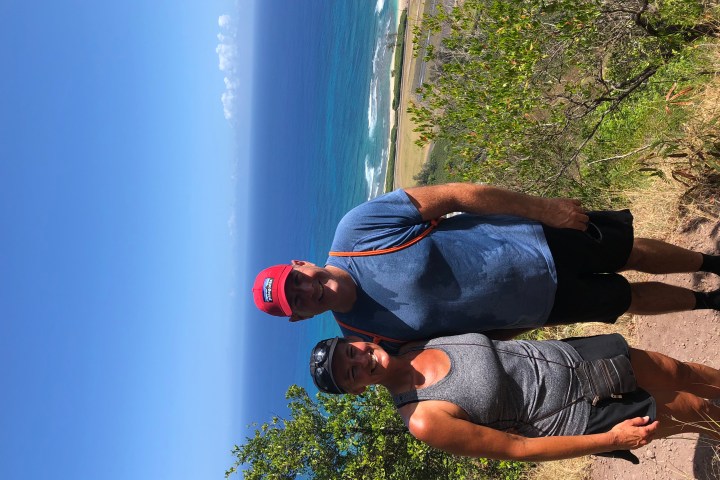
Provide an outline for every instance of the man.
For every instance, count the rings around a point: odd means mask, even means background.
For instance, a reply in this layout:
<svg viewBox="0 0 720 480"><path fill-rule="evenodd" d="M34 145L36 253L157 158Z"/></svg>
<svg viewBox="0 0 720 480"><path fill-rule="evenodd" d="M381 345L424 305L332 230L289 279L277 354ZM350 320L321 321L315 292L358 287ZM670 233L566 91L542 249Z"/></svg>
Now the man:
<svg viewBox="0 0 720 480"><path fill-rule="evenodd" d="M290 317L291 321L303 320L331 309L345 335L360 335L393 349L408 341L469 332L482 332L498 338L507 338L525 330L548 325L587 321L614 322L622 313L653 314L702 308L720 309L720 291L702 293L657 282L630 283L616 272L628 270L656 273L707 271L720 275L720 256L705 255L652 239L634 238L630 211L585 213L577 200L534 197L486 185L468 184L448 184L397 190L355 207L339 222L331 253L324 268L302 260L269 268L258 274L252 291L257 307L269 314ZM428 235L429 222L452 212L467 212L442 220ZM390 248L389 253L362 255ZM409 247L404 244L427 234Z"/></svg>

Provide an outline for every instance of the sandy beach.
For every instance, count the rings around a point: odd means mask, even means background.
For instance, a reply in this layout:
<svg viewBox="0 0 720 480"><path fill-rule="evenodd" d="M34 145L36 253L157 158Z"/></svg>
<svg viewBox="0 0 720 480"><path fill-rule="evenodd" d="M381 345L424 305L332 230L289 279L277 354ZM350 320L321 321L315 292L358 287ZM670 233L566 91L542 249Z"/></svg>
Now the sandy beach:
<svg viewBox="0 0 720 480"><path fill-rule="evenodd" d="M421 169L430 151L430 147L420 148L414 143L418 136L413 130L415 126L407 113L407 107L413 96L422 62L417 58L413 57L412 29L419 21L426 6L426 0L398 0L398 20L403 9L408 8L408 24L405 32L404 55L400 99L397 117L398 124L396 146L396 155L394 171L394 189L409 187L416 185L414 177ZM396 113L390 106L390 124L394 125ZM391 81L391 99L394 95L394 82ZM395 68L393 59L392 69Z"/></svg>
<svg viewBox="0 0 720 480"><path fill-rule="evenodd" d="M389 148L392 148L392 126L395 125L396 119L396 113L394 108L393 110L393 101L395 94L396 87L395 86L395 79L393 75L396 65L396 56L394 51L390 69L390 91L389 122L390 128L388 140L388 144ZM398 0L396 16L397 24L396 22L395 30L397 31L400 23L400 19L403 10L406 6L407 0ZM395 183L393 186L394 189L398 188ZM388 156L391 154L388 150ZM400 104L402 108L402 103L400 103Z"/></svg>

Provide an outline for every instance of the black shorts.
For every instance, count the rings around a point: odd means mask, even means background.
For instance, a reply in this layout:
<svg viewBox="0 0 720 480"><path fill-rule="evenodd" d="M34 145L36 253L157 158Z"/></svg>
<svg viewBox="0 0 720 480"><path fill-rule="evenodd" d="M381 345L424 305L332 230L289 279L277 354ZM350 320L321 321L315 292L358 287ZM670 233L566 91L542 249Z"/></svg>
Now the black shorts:
<svg viewBox="0 0 720 480"><path fill-rule="evenodd" d="M630 418L649 416L651 422L656 419L656 403L654 398L644 390L639 388L633 392L624 394L618 399L610 399L599 402L596 406L592 406L584 434L604 433L610 430L619 423ZM628 344L620 334L610 334L587 337L570 338L563 340L572 346L584 360L592 361L601 358L611 358L617 355L625 355L630 358ZM635 463L632 456L623 451L614 451L602 455L606 456L622 458Z"/></svg>
<svg viewBox="0 0 720 480"><path fill-rule="evenodd" d="M629 210L615 211L587 212L590 219L587 231L583 232L575 229L560 229L543 226L545 237L554 261L557 274L557 289L553 306L546 325L552 325L591 321L612 323L629 308L631 300L630 284L623 276L615 273L626 265L632 249L634 239L633 218Z"/></svg>

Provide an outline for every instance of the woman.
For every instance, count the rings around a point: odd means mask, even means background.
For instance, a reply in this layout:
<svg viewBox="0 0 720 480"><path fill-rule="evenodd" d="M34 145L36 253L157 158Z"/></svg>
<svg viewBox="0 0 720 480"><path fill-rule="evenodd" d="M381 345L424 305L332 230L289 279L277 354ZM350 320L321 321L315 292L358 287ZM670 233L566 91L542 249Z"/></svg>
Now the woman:
<svg viewBox="0 0 720 480"><path fill-rule="evenodd" d="M720 408L706 399L720 397L720 370L694 363L684 363L658 353L629 348L622 336L616 334L556 341L493 341L480 334L467 334L405 345L396 356L391 356L380 346L355 337L329 339L318 343L311 354L310 371L316 386L323 392L361 394L368 385L381 384L390 391L398 411L411 433L421 441L450 453L467 456L530 461L553 460L606 452L636 462L636 457L626 451L645 445L654 438L685 432L702 432L720 423ZM720 431L712 434L720 440Z"/></svg>

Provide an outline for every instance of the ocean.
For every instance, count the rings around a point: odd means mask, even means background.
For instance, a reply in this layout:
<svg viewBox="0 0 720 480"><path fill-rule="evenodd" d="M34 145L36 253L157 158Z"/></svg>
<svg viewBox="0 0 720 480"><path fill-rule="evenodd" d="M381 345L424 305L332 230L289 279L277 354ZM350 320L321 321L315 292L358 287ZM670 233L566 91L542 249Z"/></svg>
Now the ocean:
<svg viewBox="0 0 720 480"><path fill-rule="evenodd" d="M264 0L257 4L251 144L250 193L251 202L247 219L249 244L248 281L262 268L294 259L308 260L323 266L338 222L349 209L383 192L389 143L390 73L397 22L397 0ZM292 382L315 391L307 372L309 349L322 338L339 334L339 330L329 313L292 325L257 312L249 300L240 320L245 323L246 366L256 361L252 350L260 339L275 339L283 348L271 347L275 359L260 372L250 369L244 384L258 392L250 400L261 410L269 408ZM265 384L268 377L274 378L272 384ZM262 393L254 389L263 383Z"/></svg>

